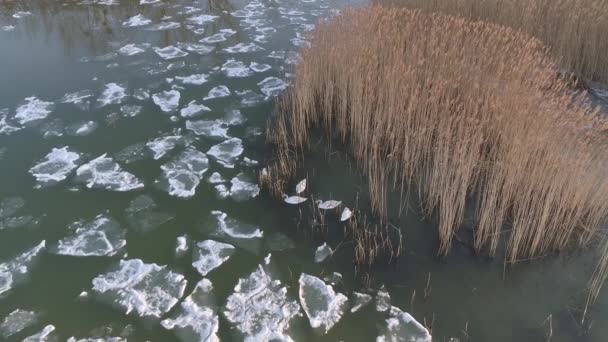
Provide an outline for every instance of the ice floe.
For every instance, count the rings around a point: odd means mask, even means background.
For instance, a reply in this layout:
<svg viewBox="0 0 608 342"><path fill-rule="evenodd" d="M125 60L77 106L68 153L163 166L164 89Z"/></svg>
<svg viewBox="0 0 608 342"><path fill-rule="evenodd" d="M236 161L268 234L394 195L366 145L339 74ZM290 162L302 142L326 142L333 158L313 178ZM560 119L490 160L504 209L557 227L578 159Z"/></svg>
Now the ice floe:
<svg viewBox="0 0 608 342"><path fill-rule="evenodd" d="M184 84L193 85L201 85L207 82L208 81L207 79L208 75L204 74L192 74L194 75L184 76L186 77L177 76L174 78Z"/></svg>
<svg viewBox="0 0 608 342"><path fill-rule="evenodd" d="M386 325L382 328L381 335L377 336L376 342L432 342L432 337L426 328L412 317L409 313L401 311L401 310L395 307L391 307L390 314L391 317L385 320Z"/></svg>
<svg viewBox="0 0 608 342"><path fill-rule="evenodd" d="M148 27L147 26L146 30L151 31L160 31L176 29L181 27L181 24L177 22L162 22Z"/></svg>
<svg viewBox="0 0 608 342"><path fill-rule="evenodd" d="M234 325L243 336L245 341L293 341L287 333L290 322L293 318L300 315L300 307L297 302L288 298L286 287L282 286L281 282L272 278L261 264L258 269L245 278L241 278L234 289L234 293L229 296L225 305L224 315L229 322Z"/></svg>
<svg viewBox="0 0 608 342"><path fill-rule="evenodd" d="M80 159L80 154L70 150L67 146L60 148L54 148L41 160L29 170L29 173L33 175L39 186L46 186L55 184L65 180L70 173L78 166L78 162Z"/></svg>
<svg viewBox="0 0 608 342"><path fill-rule="evenodd" d="M186 129L193 131L197 135L215 139L225 139L229 138L228 134L228 126L223 122L217 120L209 121L202 120L196 121L192 121L188 120L186 123Z"/></svg>
<svg viewBox="0 0 608 342"><path fill-rule="evenodd" d="M272 68L270 65L266 64L262 64L255 62L251 62L249 66L249 68L255 72L260 73L265 72L271 69Z"/></svg>
<svg viewBox="0 0 608 342"><path fill-rule="evenodd" d="M131 56L139 54L145 52L145 51L147 47L146 45L127 44L120 48L118 51L121 55L126 56Z"/></svg>
<svg viewBox="0 0 608 342"><path fill-rule="evenodd" d="M99 124L94 121L80 121L69 125L66 129L66 133L71 136L86 136L94 132L98 128Z"/></svg>
<svg viewBox="0 0 608 342"><path fill-rule="evenodd" d="M132 174L122 169L122 167L106 154L104 154L77 168L76 174L77 179L85 183L88 188L97 188L114 191L129 191L143 188L144 184L136 177Z"/></svg>
<svg viewBox="0 0 608 342"><path fill-rule="evenodd" d="M238 61L233 59L229 59L221 66L221 70L227 77L234 78L241 78L251 76L253 75L253 71L246 65L242 61Z"/></svg>
<svg viewBox="0 0 608 342"><path fill-rule="evenodd" d="M260 189L258 185L250 179L243 173L239 173L239 174L231 179L230 195L233 200L240 201L248 200L258 196L260 192Z"/></svg>
<svg viewBox="0 0 608 342"><path fill-rule="evenodd" d="M115 159L119 162L128 164L143 160L146 155L144 151L146 147L144 142L140 143L136 143L128 146L124 148L115 154Z"/></svg>
<svg viewBox="0 0 608 342"><path fill-rule="evenodd" d="M18 11L13 14L12 17L16 19L20 19L25 17L33 15L32 14L32 13L28 11Z"/></svg>
<svg viewBox="0 0 608 342"><path fill-rule="evenodd" d="M126 88L122 85L115 83L107 83L104 89L97 101L100 107L113 104L120 104L127 95L126 92Z"/></svg>
<svg viewBox="0 0 608 342"><path fill-rule="evenodd" d="M168 163L161 166L162 174L162 181L165 185L169 194L173 196L185 198L194 196L197 188L203 175L207 170L209 165L207 156L203 153L193 148L188 148L178 156Z"/></svg>
<svg viewBox="0 0 608 342"><path fill-rule="evenodd" d="M152 153L153 158L156 160L160 159L177 147L182 141L184 137L177 135L173 135L167 136L157 138L145 144Z"/></svg>
<svg viewBox="0 0 608 342"><path fill-rule="evenodd" d="M132 259L128 260L121 260L114 270L96 277L92 280L93 288L102 301L106 301L122 310L127 314L133 312L142 317L154 317L159 318L173 308L184 293L187 283L183 275L169 270L166 266L162 266L152 263L148 264L139 259Z"/></svg>
<svg viewBox="0 0 608 342"><path fill-rule="evenodd" d="M132 17L131 17L126 21L122 23L123 27L135 27L144 26L150 24L152 21L146 17L141 14L139 14Z"/></svg>
<svg viewBox="0 0 608 342"><path fill-rule="evenodd" d="M7 32L13 31L15 30L15 26L13 25L7 25L0 27L0 31Z"/></svg>
<svg viewBox="0 0 608 342"><path fill-rule="evenodd" d="M300 302L309 319L310 324L312 328L320 328L327 333L341 318L344 312L345 307L348 300L347 297L340 293L335 293L332 286L326 284L319 278L306 274L301 274L299 281L300 286L299 293Z"/></svg>
<svg viewBox="0 0 608 342"><path fill-rule="evenodd" d="M207 179L208 183L212 184L216 184L225 183L227 180L221 176L222 175L217 172L213 172Z"/></svg>
<svg viewBox="0 0 608 342"><path fill-rule="evenodd" d="M210 44L214 43L217 43L221 42L226 41L226 37L225 37L224 33L217 33L210 36L204 38L199 41L202 43Z"/></svg>
<svg viewBox="0 0 608 342"><path fill-rule="evenodd" d="M268 77L258 83L261 91L268 97L273 97L278 95L282 91L288 87L288 83L287 83L281 79L274 77Z"/></svg>
<svg viewBox="0 0 608 342"><path fill-rule="evenodd" d="M235 250L234 246L226 243L219 242L212 240L206 240L196 243L193 254L193 261L192 265L203 277L213 270L220 266L230 258Z"/></svg>
<svg viewBox="0 0 608 342"><path fill-rule="evenodd" d="M143 233L148 232L173 219L174 216L158 210L158 205L149 195L140 195L131 201L128 207L125 211L127 221L132 228L137 231Z"/></svg>
<svg viewBox="0 0 608 342"><path fill-rule="evenodd" d="M231 95L231 91L230 90L227 86L223 85L219 85L211 89L208 94L203 100L207 100L226 97Z"/></svg>
<svg viewBox="0 0 608 342"><path fill-rule="evenodd" d="M222 121L231 126L238 125L245 123L247 119L243 116L240 110L236 109L230 109L228 110L227 110L225 115Z"/></svg>
<svg viewBox="0 0 608 342"><path fill-rule="evenodd" d="M209 53L216 49L212 46L202 44L190 43L180 43L179 42L178 47L185 50L189 52L195 53L200 55L204 55Z"/></svg>
<svg viewBox="0 0 608 342"><path fill-rule="evenodd" d="M174 330L176 334L182 341L187 342L195 341L202 342L219 342L218 332L219 328L219 321L215 308L214 310L213 288L212 284L208 279L204 278L199 281L191 294L187 296L176 311L171 317L160 322L165 329Z"/></svg>
<svg viewBox="0 0 608 342"><path fill-rule="evenodd" d="M333 250L325 243L324 244L318 247L315 252L315 256L314 258L316 263L321 263L333 254Z"/></svg>
<svg viewBox="0 0 608 342"><path fill-rule="evenodd" d="M238 96L239 96L241 100L240 104L244 107L250 107L258 105L260 103L265 100L264 96L251 90L248 89L243 91L238 91L236 92Z"/></svg>
<svg viewBox="0 0 608 342"><path fill-rule="evenodd" d="M142 106L136 105L124 105L120 107L120 109L122 114L127 117L132 117L136 116L140 114L143 108Z"/></svg>
<svg viewBox="0 0 608 342"><path fill-rule="evenodd" d="M0 337L7 339L12 336L37 323L40 317L39 313L32 311L20 309L16 309L9 313L4 320L0 324Z"/></svg>
<svg viewBox="0 0 608 342"><path fill-rule="evenodd" d="M263 233L258 226L249 224L242 223L229 217L226 213L216 210L211 213L212 222L211 233L214 236L221 238L250 239L259 238L263 238Z"/></svg>
<svg viewBox="0 0 608 342"><path fill-rule="evenodd" d="M234 168L234 165L238 157L242 154L244 150L241 139L237 138L231 138L211 147L207 153L207 155L215 159L219 163L227 168Z"/></svg>
<svg viewBox="0 0 608 342"><path fill-rule="evenodd" d="M18 126L14 123L9 122L10 120L8 117L8 109L1 109L0 112L0 134L4 134L8 135L14 132L21 130L23 128Z"/></svg>
<svg viewBox="0 0 608 342"><path fill-rule="evenodd" d="M24 339L23 338L23 342L46 342L55 341L56 339L55 333L54 333L56 328L52 325L47 325L39 332Z"/></svg>
<svg viewBox="0 0 608 342"><path fill-rule="evenodd" d="M46 243L44 240L36 246L26 251L10 260L0 264L0 297L21 283L27 280L29 276L29 270L40 257L42 252L46 249Z"/></svg>
<svg viewBox="0 0 608 342"><path fill-rule="evenodd" d="M181 257L186 254L189 249L189 245L188 238L185 234L184 236L180 236L176 238L176 244L175 253L176 257Z"/></svg>
<svg viewBox="0 0 608 342"><path fill-rule="evenodd" d="M87 89L76 91L77 92L66 93L60 100L61 103L70 103L74 104L80 108L86 110L88 106L88 99L93 96L93 92Z"/></svg>
<svg viewBox="0 0 608 342"><path fill-rule="evenodd" d="M153 47L153 50L162 58L166 60L167 60L184 57L188 55L188 53L176 47L172 46L167 46L163 48L155 47Z"/></svg>
<svg viewBox="0 0 608 342"><path fill-rule="evenodd" d="M222 50L228 53L246 53L259 51L264 50L262 47L253 43L239 43L235 45L227 48L225 48Z"/></svg>
<svg viewBox="0 0 608 342"><path fill-rule="evenodd" d="M181 95L179 91L175 90L165 91L152 95L153 102L160 107L161 110L165 112L171 112L176 110L179 106L179 102Z"/></svg>
<svg viewBox="0 0 608 342"><path fill-rule="evenodd" d="M54 103L41 100L34 96L30 97L27 97L22 104L17 107L15 116L13 117L22 125L34 121L36 121L44 119L51 113L54 108Z"/></svg>
<svg viewBox="0 0 608 342"><path fill-rule="evenodd" d="M116 221L104 214L100 214L91 221L78 221L69 226L69 230L72 234L58 242L56 247L51 249L55 254L81 257L92 256L112 256L117 254L126 246L125 233Z"/></svg>
<svg viewBox="0 0 608 342"><path fill-rule="evenodd" d="M185 118L189 118L194 117L199 115L203 112L207 112L212 110L210 108L202 104L197 103L196 100L193 100L190 102L184 107L180 110L180 115Z"/></svg>
<svg viewBox="0 0 608 342"><path fill-rule="evenodd" d="M199 15L190 17L186 19L189 23L195 24L198 25L202 25L213 22L219 17L217 16L205 14L201 14Z"/></svg>
<svg viewBox="0 0 608 342"><path fill-rule="evenodd" d="M376 311L381 312L385 312L391 309L391 298L389 293L386 289L384 285L378 290L378 291L376 295Z"/></svg>
<svg viewBox="0 0 608 342"><path fill-rule="evenodd" d="M351 313L354 313L358 311L362 308L370 303L372 299L372 296L368 294L363 293L353 292L353 304L350 310Z"/></svg>

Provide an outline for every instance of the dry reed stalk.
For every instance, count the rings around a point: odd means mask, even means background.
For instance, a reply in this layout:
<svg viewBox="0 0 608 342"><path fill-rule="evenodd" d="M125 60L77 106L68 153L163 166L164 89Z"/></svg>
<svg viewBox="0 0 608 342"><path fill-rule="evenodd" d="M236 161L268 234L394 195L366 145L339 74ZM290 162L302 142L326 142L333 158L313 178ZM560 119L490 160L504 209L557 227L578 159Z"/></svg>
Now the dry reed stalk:
<svg viewBox="0 0 608 342"><path fill-rule="evenodd" d="M375 0L381 4L391 4L431 12L439 12L450 15L455 15L498 24L520 30L539 39L550 48L553 56L561 61L563 68L585 78L601 81L608 82L608 40L605 35L608 30L608 1L604 0L511 0L507 1L499 0Z"/></svg>

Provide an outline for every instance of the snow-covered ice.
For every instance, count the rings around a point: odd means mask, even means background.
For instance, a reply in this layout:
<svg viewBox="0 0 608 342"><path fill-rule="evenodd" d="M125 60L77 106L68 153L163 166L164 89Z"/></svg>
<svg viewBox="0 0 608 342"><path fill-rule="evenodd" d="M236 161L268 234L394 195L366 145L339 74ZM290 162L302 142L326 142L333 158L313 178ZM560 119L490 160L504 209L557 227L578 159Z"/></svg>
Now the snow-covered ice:
<svg viewBox="0 0 608 342"><path fill-rule="evenodd" d="M195 246L193 254L193 261L192 266L204 277L211 271L222 265L222 264L228 260L235 250L233 245L212 240L205 240L197 243Z"/></svg>
<svg viewBox="0 0 608 342"><path fill-rule="evenodd" d="M78 168L76 172L77 179L85 183L88 188L98 188L107 190L123 192L143 188L144 184L136 177L132 174L122 169L123 168L105 153Z"/></svg>
<svg viewBox="0 0 608 342"><path fill-rule="evenodd" d="M37 182L41 186L46 186L55 184L65 180L70 173L78 166L78 162L80 159L80 154L69 149L70 148L66 146L61 148L54 148L41 160L29 170L29 173L33 175Z"/></svg>
<svg viewBox="0 0 608 342"><path fill-rule="evenodd" d="M311 327L316 328L320 328L327 332L340 320L344 312L347 301L347 297L340 293L335 293L332 286L326 284L319 278L306 274L301 274L299 281L300 286L299 293L300 302L309 319Z"/></svg>
<svg viewBox="0 0 608 342"><path fill-rule="evenodd" d="M105 214L101 214L90 221L78 221L69 226L69 230L72 234L57 243L57 246L51 249L55 254L81 257L92 256L112 256L117 254L126 246L125 233L116 221Z"/></svg>

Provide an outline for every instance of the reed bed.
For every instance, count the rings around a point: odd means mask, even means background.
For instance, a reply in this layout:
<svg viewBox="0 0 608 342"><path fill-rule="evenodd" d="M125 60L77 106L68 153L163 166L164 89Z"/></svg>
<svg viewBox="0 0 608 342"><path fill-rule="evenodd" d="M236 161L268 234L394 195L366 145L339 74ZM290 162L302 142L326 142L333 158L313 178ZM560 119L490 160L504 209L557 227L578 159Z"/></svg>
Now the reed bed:
<svg viewBox="0 0 608 342"><path fill-rule="evenodd" d="M386 218L386 193L392 191L407 192L414 188L424 211L438 218L439 254L446 255L465 216L465 203L474 204L474 247L478 253L494 256L502 240L506 246L505 260L510 263L546 255L573 246L585 247L594 242L608 210L608 197L606 125L588 104L584 93L574 93L569 86L570 79L560 76L557 65L539 40L507 27L439 14L430 14L415 10L373 7L347 11L334 19L320 23L310 37L311 46L302 51L302 62L296 67L294 83L279 101L277 114L270 125L269 138L277 147L277 157L260 180L278 196L302 159L312 129L319 129L345 145L368 178L373 212Z"/></svg>
<svg viewBox="0 0 608 342"><path fill-rule="evenodd" d="M432 12L439 12L498 24L520 30L537 38L549 47L554 58L558 58L564 70L573 72L580 77L597 81L608 82L608 40L606 34L608 30L608 0L449 0L375 0L383 4L392 4Z"/></svg>

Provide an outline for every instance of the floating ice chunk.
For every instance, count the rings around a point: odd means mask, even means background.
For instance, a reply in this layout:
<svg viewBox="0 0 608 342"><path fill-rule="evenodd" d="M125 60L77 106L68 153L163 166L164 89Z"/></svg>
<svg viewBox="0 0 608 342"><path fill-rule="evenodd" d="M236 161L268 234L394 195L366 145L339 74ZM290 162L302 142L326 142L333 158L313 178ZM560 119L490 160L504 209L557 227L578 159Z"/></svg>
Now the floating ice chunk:
<svg viewBox="0 0 608 342"><path fill-rule="evenodd" d="M167 213L157 211L158 206L150 196L146 195L140 195L131 201L128 208L125 211L127 221L132 228L140 232L148 232L173 219L173 216Z"/></svg>
<svg viewBox="0 0 608 342"><path fill-rule="evenodd" d="M171 136L160 137L155 139L145 144L152 153L154 159L157 160L161 158L174 149L175 149L182 140L182 136L175 135Z"/></svg>
<svg viewBox="0 0 608 342"><path fill-rule="evenodd" d="M208 75L204 74L194 74L189 76L183 77L177 76L174 78L184 84L197 85L201 85L207 82L208 81L207 79Z"/></svg>
<svg viewBox="0 0 608 342"><path fill-rule="evenodd" d="M241 278L234 289L234 293L229 296L225 305L224 314L227 320L237 328L244 336L244 340L249 342L260 341L294 341L287 334L290 321L296 316L300 315L300 307L297 302L289 299L287 295L287 290L279 280L274 280L264 269L261 264L257 270L250 274L248 278Z"/></svg>
<svg viewBox="0 0 608 342"><path fill-rule="evenodd" d="M192 265L203 277L216 268L220 266L230 258L235 250L234 246L224 243L211 240L206 240L197 243L194 253Z"/></svg>
<svg viewBox="0 0 608 342"><path fill-rule="evenodd" d="M179 107L179 101L181 95L179 91L175 90L171 90L169 91L165 91L152 95L153 102L160 107L161 110L165 112L171 112L175 110Z"/></svg>
<svg viewBox="0 0 608 342"><path fill-rule="evenodd" d="M246 53L264 50L263 48L253 43L239 43L235 45L227 48L225 48L222 50L228 53Z"/></svg>
<svg viewBox="0 0 608 342"><path fill-rule="evenodd" d="M224 184L216 184L214 187L216 194L219 199L225 199L229 197L230 195L230 191L228 187Z"/></svg>
<svg viewBox="0 0 608 342"><path fill-rule="evenodd" d="M31 122L44 119L51 113L54 108L54 103L40 100L33 96L31 97L27 97L21 105L17 107L15 117L21 125Z"/></svg>
<svg viewBox="0 0 608 342"><path fill-rule="evenodd" d="M144 151L146 147L144 143L135 143L135 144L128 146L117 152L115 156L117 161L123 163L129 164L138 161L142 160L146 157Z"/></svg>
<svg viewBox="0 0 608 342"><path fill-rule="evenodd" d="M55 340L54 335L55 327L52 325L48 325L43 328L43 330L39 332L24 339L23 338L23 342L45 342L53 340Z"/></svg>
<svg viewBox="0 0 608 342"><path fill-rule="evenodd" d="M213 300L212 289L212 283L204 277L196 286L192 293L184 299L176 313L170 318L161 321L161 325L166 329L175 330L179 338L183 341L219 342L219 338L217 335L219 328L219 320L215 311L212 307Z"/></svg>
<svg viewBox="0 0 608 342"><path fill-rule="evenodd" d="M0 27L0 31L7 32L13 31L15 30L15 26L13 25L8 25Z"/></svg>
<svg viewBox="0 0 608 342"><path fill-rule="evenodd" d="M245 90L243 91L237 91L237 95L241 98L241 106L245 107L249 107L254 106L265 100L265 98L263 95L256 93L251 90Z"/></svg>
<svg viewBox="0 0 608 342"><path fill-rule="evenodd" d="M9 197L3 199L0 203L0 218L6 218L15 214L24 207L25 203L24 199L20 197Z"/></svg>
<svg viewBox="0 0 608 342"><path fill-rule="evenodd" d="M201 114L202 112L207 111L211 111L211 109L205 105L199 104L194 100L193 100L180 110L180 115L185 118L189 118L194 117Z"/></svg>
<svg viewBox="0 0 608 342"><path fill-rule="evenodd" d="M141 88L137 88L139 89L135 89L133 93L133 97L138 100L142 101L146 100L150 98L150 94L148 90Z"/></svg>
<svg viewBox="0 0 608 342"><path fill-rule="evenodd" d="M278 95L282 91L287 88L288 84L284 81L278 78L274 77L269 77L258 83L261 91L268 97L273 97Z"/></svg>
<svg viewBox="0 0 608 342"><path fill-rule="evenodd" d="M293 38L290 40L293 45L297 47L303 48L306 47L310 47L310 42L302 38L298 38L300 37L296 38Z"/></svg>
<svg viewBox="0 0 608 342"><path fill-rule="evenodd" d="M270 65L266 64L262 64L255 62L251 62L249 68L255 72L261 73L270 70L272 67Z"/></svg>
<svg viewBox="0 0 608 342"><path fill-rule="evenodd" d="M324 261L326 259L333 254L333 250L325 243L324 244L318 247L315 252L315 261L316 263L320 263Z"/></svg>
<svg viewBox="0 0 608 342"><path fill-rule="evenodd" d="M215 224L215 228L214 235L221 237L228 237L242 239L263 238L263 233L258 226L242 223L230 218L224 213L220 211L212 211L211 216Z"/></svg>
<svg viewBox="0 0 608 342"><path fill-rule="evenodd" d="M199 40L199 42L209 44L222 42L227 40L224 34L222 33L217 33Z"/></svg>
<svg viewBox="0 0 608 342"><path fill-rule="evenodd" d="M220 139L224 139L229 138L228 133L228 126L224 123L218 120L210 121L198 120L200 121L192 121L188 120L186 123L186 129L193 131L197 135L204 136L209 138Z"/></svg>
<svg viewBox="0 0 608 342"><path fill-rule="evenodd" d="M215 49L213 46L203 45L205 44L185 43L179 43L178 45L180 48L190 52L195 53L201 55L207 54L211 52Z"/></svg>
<svg viewBox="0 0 608 342"><path fill-rule="evenodd" d="M28 11L18 11L12 15L13 18L18 19L19 19L32 15L32 13Z"/></svg>
<svg viewBox="0 0 608 342"><path fill-rule="evenodd" d="M42 123L39 127L40 132L43 134L43 138L48 139L63 136L65 127L65 123L61 119L57 118L47 122Z"/></svg>
<svg viewBox="0 0 608 342"><path fill-rule="evenodd" d="M283 199L285 203L297 205L298 204L300 204L306 201L308 199L303 197L297 196L290 196L288 197L287 195L283 194Z"/></svg>
<svg viewBox="0 0 608 342"><path fill-rule="evenodd" d="M162 0L140 0L140 4L142 5L147 4L153 4L158 3Z"/></svg>
<svg viewBox="0 0 608 342"><path fill-rule="evenodd" d="M213 172L207 180L210 184L216 184L225 183L227 180L222 177L218 172Z"/></svg>
<svg viewBox="0 0 608 342"><path fill-rule="evenodd" d="M86 184L87 188L99 188L114 191L129 191L143 188L144 184L136 177L132 174L122 169L122 167L105 154L99 157L90 161L90 162L79 167L76 172L77 178Z"/></svg>
<svg viewBox="0 0 608 342"><path fill-rule="evenodd" d="M136 105L124 105L120 107L120 109L123 115L127 117L132 117L136 116L140 114L143 108L142 106Z"/></svg>
<svg viewBox="0 0 608 342"><path fill-rule="evenodd" d="M351 308L349 312L354 313L358 311L362 308L370 303L372 299L372 296L368 294L353 292L354 300L353 306Z"/></svg>
<svg viewBox="0 0 608 342"><path fill-rule="evenodd" d="M272 51L268 56L269 58L278 59L284 59L286 55L285 51L281 50L277 51Z"/></svg>
<svg viewBox="0 0 608 342"><path fill-rule="evenodd" d="M97 122L93 121L83 121L85 122L80 121L82 122L77 122L71 125L66 128L67 134L73 136L86 136L92 133L97 129L99 125Z"/></svg>
<svg viewBox="0 0 608 342"><path fill-rule="evenodd" d="M260 191L259 186L255 183L249 180L243 173L239 173L237 176L232 178L231 181L230 195L234 200L238 201L242 201L257 197Z"/></svg>
<svg viewBox="0 0 608 342"><path fill-rule="evenodd" d="M178 258L179 257L183 256L189 250L189 246L188 239L186 235L183 236L181 236L177 237L176 242L175 254Z"/></svg>
<svg viewBox="0 0 608 342"><path fill-rule="evenodd" d="M46 247L46 241L43 240L41 243L17 256L9 261L0 264L0 297L7 292L14 288L14 287L27 280L28 276L28 271L39 258L41 253Z"/></svg>
<svg viewBox="0 0 608 342"><path fill-rule="evenodd" d="M184 293L187 283L183 275L168 270L166 266L161 266L153 263L147 264L138 258L129 260L121 260L116 270L100 275L92 280L93 290L99 295L102 300L107 300L121 309L127 314L134 312L141 317L154 317L159 318L173 308Z"/></svg>
<svg viewBox="0 0 608 342"><path fill-rule="evenodd" d="M377 337L376 342L432 342L432 337L426 328L412 317L409 313L402 311L392 306L390 314L392 316L385 321L386 325L383 329L381 335Z"/></svg>
<svg viewBox="0 0 608 342"><path fill-rule="evenodd" d="M237 109L226 110L226 114L222 121L229 125L238 125L242 124L246 122L246 118L242 115L241 111Z"/></svg>
<svg viewBox="0 0 608 342"><path fill-rule="evenodd" d="M249 167L257 166L259 163L258 161L251 159L247 157L244 157L242 163L242 165Z"/></svg>
<svg viewBox="0 0 608 342"><path fill-rule="evenodd" d="M23 129L9 122L8 115L8 109L1 109L0 112L0 134L5 134L7 135L20 130Z"/></svg>
<svg viewBox="0 0 608 342"><path fill-rule="evenodd" d="M2 322L0 325L0 336L6 339L37 323L41 315L33 311L29 311L20 309L16 309L9 314Z"/></svg>
<svg viewBox="0 0 608 342"><path fill-rule="evenodd" d="M176 58L180 58L188 55L188 53L176 47L170 45L163 48L155 47L153 49L160 57L166 60L174 59Z"/></svg>
<svg viewBox="0 0 608 342"><path fill-rule="evenodd" d="M70 93L66 93L61 99L60 102L63 103L69 103L78 104L83 103L86 99L90 98L94 95L93 94L90 90L86 89Z"/></svg>
<svg viewBox="0 0 608 342"><path fill-rule="evenodd" d="M341 205L341 201L331 200L324 201L318 200L316 202L318 206L319 209L326 210L331 210L336 208Z"/></svg>
<svg viewBox="0 0 608 342"><path fill-rule="evenodd" d="M147 28L146 29L146 30L151 31L161 31L175 29L181 27L181 24L177 22L161 22L161 23L153 25Z"/></svg>
<svg viewBox="0 0 608 342"><path fill-rule="evenodd" d="M126 21L122 23L123 27L135 27L144 26L150 24L152 21L141 14L139 14L132 17L131 17Z"/></svg>
<svg viewBox="0 0 608 342"><path fill-rule="evenodd" d="M227 77L238 78L248 77L253 75L253 71L241 61L237 61L233 59L229 59L221 66L221 70Z"/></svg>
<svg viewBox="0 0 608 342"><path fill-rule="evenodd" d="M189 23L195 24L198 25L202 25L213 22L214 21L219 17L217 16L204 14L200 14L200 15L190 17L186 19Z"/></svg>
<svg viewBox="0 0 608 342"><path fill-rule="evenodd" d="M29 171L36 179L39 185L42 186L52 185L62 181L77 167L80 156L78 153L69 150L67 146L60 148L54 148L40 161L33 167Z"/></svg>
<svg viewBox="0 0 608 342"><path fill-rule="evenodd" d="M203 153L193 148L188 148L180 155L170 162L161 166L162 174L162 182L166 184L167 190L170 195L178 197L186 198L194 196L197 188L203 175L207 170L209 165L207 156Z"/></svg>
<svg viewBox="0 0 608 342"><path fill-rule="evenodd" d="M215 159L220 164L227 168L234 168L234 164L239 156L243 153L244 150L241 139L237 138L231 138L210 148L207 154Z"/></svg>
<svg viewBox="0 0 608 342"><path fill-rule="evenodd" d="M145 52L146 47L142 45L131 44L127 44L119 49L118 51L121 55L126 56L131 56L139 54Z"/></svg>
<svg viewBox="0 0 608 342"><path fill-rule="evenodd" d="M383 285L379 290L377 294L376 295L376 311L380 312L384 312L388 311L391 307L391 298L389 293Z"/></svg>
<svg viewBox="0 0 608 342"><path fill-rule="evenodd" d="M51 250L56 254L82 257L91 256L112 256L117 254L120 250L126 246L125 233L116 221L105 215L101 214L91 221L78 221L72 224L68 229L74 233L72 235L59 241L56 247Z"/></svg>
<svg viewBox="0 0 608 342"><path fill-rule="evenodd" d="M203 100L208 100L212 99L219 98L227 97L231 95L231 92L228 87L224 85L220 85L215 87L210 90L208 94Z"/></svg>
<svg viewBox="0 0 608 342"><path fill-rule="evenodd" d="M295 188L297 194L301 194L302 193L306 190L307 184L307 179L304 179L297 183L297 184Z"/></svg>
<svg viewBox="0 0 608 342"><path fill-rule="evenodd" d="M340 293L335 293L331 285L326 285L320 278L305 274L301 274L299 281L300 286L299 293L300 302L309 319L310 324L312 328L321 328L326 332L330 330L341 318L344 312L345 306L348 300L347 297Z"/></svg>
<svg viewBox="0 0 608 342"><path fill-rule="evenodd" d="M102 107L108 105L114 104L118 104L122 103L123 99L127 96L125 87L121 85L114 83L107 83L104 90L98 99L99 106Z"/></svg>
<svg viewBox="0 0 608 342"><path fill-rule="evenodd" d="M352 217L352 211L347 207L345 207L342 212L341 215L340 221L342 222L346 221Z"/></svg>

